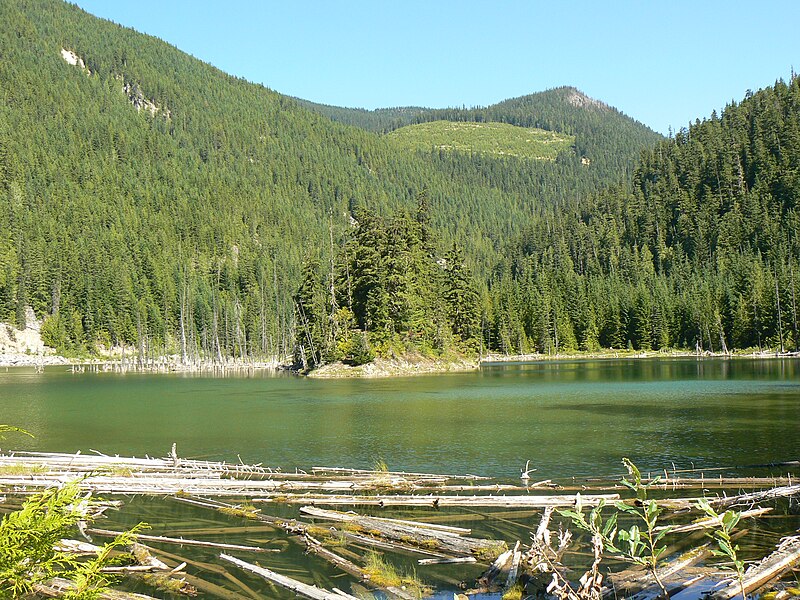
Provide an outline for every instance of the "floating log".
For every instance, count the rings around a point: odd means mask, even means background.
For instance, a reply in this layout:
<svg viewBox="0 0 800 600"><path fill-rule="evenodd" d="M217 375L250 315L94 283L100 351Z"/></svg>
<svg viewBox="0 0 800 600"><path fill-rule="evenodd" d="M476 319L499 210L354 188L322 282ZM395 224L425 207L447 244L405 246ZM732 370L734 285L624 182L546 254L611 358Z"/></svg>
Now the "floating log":
<svg viewBox="0 0 800 600"><path fill-rule="evenodd" d="M479 559L492 560L505 549L505 543L494 540L473 538L426 527L422 524L407 525L398 520L381 519L349 513L319 509L315 507L302 507L301 513L317 518L333 521L344 522L358 527L359 533L399 541L404 543L459 556L474 556Z"/></svg>
<svg viewBox="0 0 800 600"><path fill-rule="evenodd" d="M789 486L784 486L727 497L707 498L690 498L658 499L657 502L659 506L673 510L680 511L694 510L701 499L706 499L713 508L728 508L736 506L746 506L780 498L800 495L800 484L794 484Z"/></svg>
<svg viewBox="0 0 800 600"><path fill-rule="evenodd" d="M452 557L448 558L442 558L420 559L417 561L419 565L430 565L453 564L475 563L478 561L473 557Z"/></svg>
<svg viewBox="0 0 800 600"><path fill-rule="evenodd" d="M434 479L455 480L491 480L491 477L482 476L470 474L458 475L447 475L415 472L366 470L336 467L312 467L312 472L316 474L325 473L330 473L354 475L363 475L378 476L383 475L407 477L414 477Z"/></svg>
<svg viewBox="0 0 800 600"><path fill-rule="evenodd" d="M708 501L714 507L726 508L738 506L748 505L769 500L800 495L800 484L796 484L773 488L767 490L740 495L727 498L720 498Z"/></svg>
<svg viewBox="0 0 800 600"><path fill-rule="evenodd" d="M398 598L401 600L418 600L403 590L392 586L379 586L372 582L367 572L357 565L326 548L317 540L307 534L304 537L309 552L321 557L345 572L358 578L363 582L368 581L388 594L391 598Z"/></svg>
<svg viewBox="0 0 800 600"><path fill-rule="evenodd" d="M782 575L800 562L800 535L794 535L783 539L779 544L774 552L750 567L745 571L743 581L734 580L721 589L716 591L709 597L713 600L730 600L740 594L747 595L757 590Z"/></svg>
<svg viewBox="0 0 800 600"><path fill-rule="evenodd" d="M313 600L359 600L357 597L341 592L333 592L322 589L315 586L306 584L291 578L225 554L221 554L220 558L235 565L244 570L259 576L277 585Z"/></svg>
<svg viewBox="0 0 800 600"><path fill-rule="evenodd" d="M659 532L669 528L671 534L680 533L685 533L715 527L720 527L722 523L721 515L717 517L705 517L686 525L678 526L660 526L655 528L655 532ZM763 515L772 511L772 507L764 507L740 512L740 518L752 518Z"/></svg>
<svg viewBox="0 0 800 600"><path fill-rule="evenodd" d="M398 506L455 507L493 507L522 508L571 507L576 504L576 495L534 495L484 496L393 495L353 496L294 494L286 494L253 499L253 502L270 502L299 503L319 505L378 506L383 507ZM598 494L596 495L582 495L581 499L583 506L595 506L602 501L608 503L620 500L619 494Z"/></svg>

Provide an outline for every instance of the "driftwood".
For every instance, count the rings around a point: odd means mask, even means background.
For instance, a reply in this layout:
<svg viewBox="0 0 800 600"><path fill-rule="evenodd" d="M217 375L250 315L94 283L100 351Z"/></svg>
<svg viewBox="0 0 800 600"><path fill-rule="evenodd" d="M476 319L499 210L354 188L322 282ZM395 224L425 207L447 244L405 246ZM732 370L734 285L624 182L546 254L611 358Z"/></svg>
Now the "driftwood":
<svg viewBox="0 0 800 600"><path fill-rule="evenodd" d="M783 539L774 552L750 567L745 571L742 583L737 580L733 581L721 589L714 592L710 597L714 600L729 600L742 593L746 595L757 590L772 581L778 578L784 573L800 562L800 535L795 535Z"/></svg>
<svg viewBox="0 0 800 600"><path fill-rule="evenodd" d="M273 583L312 600L359 600L358 598L344 593L340 591L334 592L329 591L310 585L301 582L291 578L225 554L221 554L220 558L235 565L244 570L257 575Z"/></svg>
<svg viewBox="0 0 800 600"><path fill-rule="evenodd" d="M380 519L349 513L325 510L313 507L302 507L301 513L320 519L347 523L358 528L359 533L403 542L409 545L413 545L459 556L474 556L479 559L493 559L505 549L505 543L494 540L472 538L449 532L426 527L422 524L409 525L397 520Z"/></svg>
<svg viewBox="0 0 800 600"><path fill-rule="evenodd" d="M426 530L431 530L456 535L467 535L471 533L471 529L424 522L371 516L370 519L404 527L418 528ZM350 521L349 516L358 516L353 513L341 513L334 511L326 511L322 509L317 509L313 507L302 507L299 513L321 518L326 518L322 515L334 516L328 520L339 521Z"/></svg>

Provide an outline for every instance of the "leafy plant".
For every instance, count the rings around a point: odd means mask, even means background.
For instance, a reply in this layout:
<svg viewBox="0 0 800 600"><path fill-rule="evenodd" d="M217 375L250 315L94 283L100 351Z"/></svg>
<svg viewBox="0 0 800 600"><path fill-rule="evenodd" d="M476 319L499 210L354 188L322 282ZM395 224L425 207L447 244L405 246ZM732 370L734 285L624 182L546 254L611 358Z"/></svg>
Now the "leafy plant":
<svg viewBox="0 0 800 600"><path fill-rule="evenodd" d="M657 566L667 546L660 544L665 536L671 531L670 527L656 530L658 518L662 511L655 500L647 499L648 489L660 481L660 476L645 483L638 468L629 459L624 458L623 463L628 471L630 480L624 477L620 482L636 494L636 503L632 506L620 501L614 504L616 511L604 523L602 514L605 504L602 500L587 516L583 513L579 494L575 510L560 511L563 516L568 516L577 527L598 537L608 551L627 561L644 567L652 574L664 597L668 597L666 589L658 575ZM630 514L637 521L626 530L618 530L617 524L619 513Z"/></svg>
<svg viewBox="0 0 800 600"><path fill-rule="evenodd" d="M714 555L727 557L731 559L740 587L742 598L745 600L746 596L744 589L744 562L738 556L739 546L733 543L732 533L741 518L741 513L731 510L727 510L720 514L716 511L706 499L700 499L695 506L704 512L719 527L709 534L717 543L719 549L712 551Z"/></svg>
<svg viewBox="0 0 800 600"><path fill-rule="evenodd" d="M0 599L19 598L32 593L37 586L56 576L63 577L71 581L75 587L63 597L73 600L87 600L97 597L111 581L101 570L111 562L110 554L113 549L129 543L142 524L117 538L105 546L96 558L86 561L81 560L73 554L56 549L60 540L70 536L79 521L91 520L90 510L94 502L82 496L78 484L73 482L62 487L50 489L25 501L21 509L4 516L0 524Z"/></svg>

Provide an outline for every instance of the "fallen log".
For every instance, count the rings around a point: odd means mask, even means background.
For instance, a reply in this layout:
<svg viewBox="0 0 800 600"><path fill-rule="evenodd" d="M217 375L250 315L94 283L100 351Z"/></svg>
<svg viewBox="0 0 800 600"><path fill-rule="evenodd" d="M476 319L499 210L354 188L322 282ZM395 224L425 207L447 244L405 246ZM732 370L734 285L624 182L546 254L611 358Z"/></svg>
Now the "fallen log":
<svg viewBox="0 0 800 600"><path fill-rule="evenodd" d="M340 591L336 592L329 591L307 584L277 573L263 567L258 566L225 554L221 554L220 558L235 565L244 570L259 576L277 585L313 600L360 600L355 597Z"/></svg>
<svg viewBox="0 0 800 600"><path fill-rule="evenodd" d="M659 532L669 528L671 534L682 533L686 533L714 527L720 527L722 523L721 515L717 517L705 517L686 525L678 526L660 526L655 528L655 532ZM746 511L740 512L740 518L754 518L765 514L772 511L770 506Z"/></svg>
<svg viewBox="0 0 800 600"><path fill-rule="evenodd" d="M341 535L346 539L362 546L378 548L379 549L408 554L425 555L444 559L449 555L426 548L415 546L392 540L381 539L363 535L344 530L338 530L334 528L330 531L332 536Z"/></svg>
<svg viewBox="0 0 800 600"><path fill-rule="evenodd" d="M422 524L409 525L397 520L390 520L320 509L315 507L302 507L301 513L321 519L348 523L350 527L357 527L357 533L399 541L404 543L459 556L473 556L480 560L492 560L505 550L505 543L494 540L473 538L426 527Z"/></svg>
<svg viewBox="0 0 800 600"><path fill-rule="evenodd" d="M253 499L253 502L298 503L318 505L378 506L383 507L398 506L455 507L497 507L520 508L571 507L576 504L576 495L544 495L540 496L522 495L496 496L489 495L473 496L404 495L345 496L337 495L282 494ZM584 506L597 506L601 501L610 503L620 499L619 494L581 495L581 501Z"/></svg>
<svg viewBox="0 0 800 600"><path fill-rule="evenodd" d="M434 479L453 480L491 480L491 477L468 474L460 475L447 475L427 473L368 470L336 467L312 467L312 472L316 474L321 473L331 473L357 475L367 475L376 476L385 475L390 476L417 477Z"/></svg>
<svg viewBox="0 0 800 600"><path fill-rule="evenodd" d="M421 559L417 561L419 565L430 565L453 564L476 563L476 559L473 557L453 557L449 558L443 558Z"/></svg>
<svg viewBox="0 0 800 600"><path fill-rule="evenodd" d="M522 553L520 550L520 542L517 541L512 551L511 564L504 590L506 593L512 589L516 585L519 573L519 569L522 558Z"/></svg>
<svg viewBox="0 0 800 600"><path fill-rule="evenodd" d="M741 582L737 580L732 581L722 588L711 594L710 599L715 600L730 600L740 594L747 595L757 590L772 581L778 578L800 562L800 535L795 535L782 539L775 551L747 569Z"/></svg>
<svg viewBox="0 0 800 600"><path fill-rule="evenodd" d="M471 529L424 522L371 516L370 519L381 521L388 524L394 524L399 526L412 527L458 535L467 535L471 533ZM335 511L326 511L312 507L301 507L299 513L305 514L319 518L323 518L323 514L337 515L337 517L330 519L336 521L343 521L339 516L343 514L355 514L353 513L339 513Z"/></svg>

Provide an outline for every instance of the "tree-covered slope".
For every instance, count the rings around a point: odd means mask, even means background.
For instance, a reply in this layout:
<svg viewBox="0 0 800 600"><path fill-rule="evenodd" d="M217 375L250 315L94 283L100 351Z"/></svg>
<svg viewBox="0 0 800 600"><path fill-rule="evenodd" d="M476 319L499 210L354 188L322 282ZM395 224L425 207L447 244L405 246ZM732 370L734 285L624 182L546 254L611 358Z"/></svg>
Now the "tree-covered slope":
<svg viewBox="0 0 800 600"><path fill-rule="evenodd" d="M371 110L360 108L349 108L317 103L303 99L294 98L300 105L312 111L323 115L332 120L377 133L386 133L412 123L420 115L431 110L421 107L405 107L383 108Z"/></svg>
<svg viewBox="0 0 800 600"><path fill-rule="evenodd" d="M621 184L576 202L567 202L557 211L529 220L526 231L513 242L493 284L489 321L493 324L491 345L510 351L535 349L546 351L630 346L639 349L689 347L717 351L735 348L799 348L798 309L800 302L800 206L800 79L795 77L788 83L781 81L726 107L720 116L714 114L645 152L634 174L632 184Z"/></svg>
<svg viewBox="0 0 800 600"><path fill-rule="evenodd" d="M61 0L20 0L0 3L0 243L0 320L23 320L27 304L45 321L45 338L63 350L124 343L154 354L178 349L190 356L239 356L289 351L294 312L292 294L301 279L301 264L310 255L325 256L350 226L350 217L358 208L384 215L415 211L419 193L427 194L436 253L444 253L456 240L466 248L469 263L484 273L497 261L497 252L531 215L623 175L621 170L586 168L575 154L563 153L552 163L399 150L377 134L331 121L300 106L295 100L221 72L159 40L94 17Z"/></svg>
<svg viewBox="0 0 800 600"><path fill-rule="evenodd" d="M575 137L575 155L602 177L622 177L631 173L642 148L655 144L663 137L614 108L584 94L575 88L566 86L503 101L486 107L437 109L410 107L369 110L336 107L301 101L308 108L335 120L368 130L386 133L411 124L438 121L492 122L505 123L527 128L538 128Z"/></svg>

